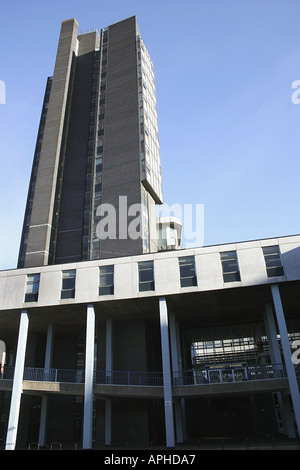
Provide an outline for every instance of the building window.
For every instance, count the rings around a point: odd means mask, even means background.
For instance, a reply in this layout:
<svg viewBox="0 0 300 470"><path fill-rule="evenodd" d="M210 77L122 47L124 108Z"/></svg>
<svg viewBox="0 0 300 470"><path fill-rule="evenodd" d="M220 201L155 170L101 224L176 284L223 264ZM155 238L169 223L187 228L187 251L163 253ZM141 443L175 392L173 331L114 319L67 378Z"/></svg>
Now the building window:
<svg viewBox="0 0 300 470"><path fill-rule="evenodd" d="M74 298L75 296L75 286L76 274L76 270L65 270L67 271L62 271L62 282L61 299L67 299Z"/></svg>
<svg viewBox="0 0 300 470"><path fill-rule="evenodd" d="M276 246L270 246L264 247L262 248L266 265L267 275L269 277L283 276L284 272L281 259L280 249L278 245L274 245Z"/></svg>
<svg viewBox="0 0 300 470"><path fill-rule="evenodd" d="M224 282L230 282L239 281L241 280L239 270L237 255L236 251L227 251L229 252L224 252L220 253L221 261L222 262L223 276Z"/></svg>
<svg viewBox="0 0 300 470"><path fill-rule="evenodd" d="M114 265L110 265L108 266L101 266L99 269L99 295L113 295L114 293Z"/></svg>
<svg viewBox="0 0 300 470"><path fill-rule="evenodd" d="M194 256L190 256L186 257L179 257L180 279L181 287L197 286L197 281L195 269L195 261Z"/></svg>
<svg viewBox="0 0 300 470"><path fill-rule="evenodd" d="M31 274L27 276L25 296L24 302L35 302L38 300L39 286L40 278L40 274Z"/></svg>
<svg viewBox="0 0 300 470"><path fill-rule="evenodd" d="M138 262L139 277L139 291L141 292L145 291L154 290L155 289L154 284L154 268L153 261L146 261L142 262Z"/></svg>

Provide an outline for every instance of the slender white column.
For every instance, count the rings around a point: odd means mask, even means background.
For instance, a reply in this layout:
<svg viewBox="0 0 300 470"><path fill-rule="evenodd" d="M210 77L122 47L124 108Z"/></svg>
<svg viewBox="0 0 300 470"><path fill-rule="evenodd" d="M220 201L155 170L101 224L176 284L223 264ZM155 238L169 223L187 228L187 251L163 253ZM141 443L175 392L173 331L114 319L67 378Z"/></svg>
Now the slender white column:
<svg viewBox="0 0 300 470"><path fill-rule="evenodd" d="M44 447L45 443L46 425L47 410L47 406L48 398L45 394L42 398L41 409L40 423L39 436L39 445ZM45 374L49 373L49 369L51 368L52 358L53 331L53 324L49 324L47 332L46 349L45 362L44 364ZM44 379L47 380L47 378Z"/></svg>
<svg viewBox="0 0 300 470"><path fill-rule="evenodd" d="M48 327L47 333L46 350L44 368L46 369L50 369L52 364L52 356L53 336L53 324L49 324Z"/></svg>
<svg viewBox="0 0 300 470"><path fill-rule="evenodd" d="M6 450L15 450L20 408L22 389L22 383L24 371L24 367L28 332L28 327L29 321L27 311L23 310L21 314L18 341L16 358L13 383L9 417L6 441Z"/></svg>
<svg viewBox="0 0 300 470"><path fill-rule="evenodd" d="M267 335L270 353L270 357L273 364L281 364L282 362L279 345L277 337L277 333L273 315L273 310L271 304L265 304L264 321Z"/></svg>
<svg viewBox="0 0 300 470"><path fill-rule="evenodd" d="M111 383L113 367L112 341L112 320L107 318L106 325L106 372L108 372L106 379ZM105 400L105 445L111 445L111 399L109 398Z"/></svg>
<svg viewBox="0 0 300 470"><path fill-rule="evenodd" d="M299 436L300 436L300 397L296 374L294 365L292 361L292 356L284 314L278 285L272 285L271 289L273 300L281 341L284 358L288 379L295 417Z"/></svg>
<svg viewBox="0 0 300 470"><path fill-rule="evenodd" d="M274 318L272 305L268 303L265 307L265 311L263 316L267 335L270 354L272 364L282 364L280 349L277 337L277 332ZM280 392L276 393L281 415L282 419L283 433L288 435L291 439L292 438L296 437L295 431L290 425L290 412L288 412L288 400L286 400L286 404L284 406L284 398Z"/></svg>
<svg viewBox="0 0 300 470"><path fill-rule="evenodd" d="M165 418L166 438L166 443L167 447L174 447L175 444L174 429L173 406L172 397L171 367L170 362L169 339L168 322L168 317L166 299L162 296L159 300L160 319L161 337L162 359L163 373L164 395Z"/></svg>
<svg viewBox="0 0 300 470"><path fill-rule="evenodd" d="M83 449L92 449L92 427L93 405L93 386L94 364L94 348L95 326L95 317L94 306L90 303L87 308L86 342L85 359L85 383L84 408L83 431Z"/></svg>

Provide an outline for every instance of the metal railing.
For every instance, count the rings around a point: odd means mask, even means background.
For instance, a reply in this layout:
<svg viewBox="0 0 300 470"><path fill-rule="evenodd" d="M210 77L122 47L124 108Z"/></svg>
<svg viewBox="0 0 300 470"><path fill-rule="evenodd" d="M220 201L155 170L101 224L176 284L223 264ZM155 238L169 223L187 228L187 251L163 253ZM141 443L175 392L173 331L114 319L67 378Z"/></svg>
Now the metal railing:
<svg viewBox="0 0 300 470"><path fill-rule="evenodd" d="M233 367L229 367L225 365L212 366L208 368L196 368L192 370L177 372L172 373L172 386L187 385L194 385L224 383L282 378L287 376L285 368L283 364L267 364L265 365L248 365ZM125 371L95 371L94 376L94 384L119 385L163 386L163 372ZM85 370L52 369L25 367L24 370L23 380L49 382L57 382L79 384L85 381ZM2 373L0 375L0 379L7 380L12 380L14 376L14 367L5 366Z"/></svg>
<svg viewBox="0 0 300 470"><path fill-rule="evenodd" d="M196 368L192 370L173 373L173 385L192 385L211 384L235 382L272 379L277 378L282 378L287 376L285 368L283 364L248 365L229 366L225 364L221 364L204 368Z"/></svg>
<svg viewBox="0 0 300 470"><path fill-rule="evenodd" d="M163 386L163 372L151 372L129 371L96 371L95 383L100 384L128 385L158 386Z"/></svg>
<svg viewBox="0 0 300 470"><path fill-rule="evenodd" d="M79 383L84 383L84 370L57 369L52 368L50 369L41 368L25 367L24 369L23 380L35 381L52 382ZM6 366L5 365L3 373L0 376L0 378L8 380L12 380L14 376L14 367Z"/></svg>
<svg viewBox="0 0 300 470"><path fill-rule="evenodd" d="M271 379L287 377L286 367L282 364L267 364L265 365L258 365L248 366L248 380L258 380Z"/></svg>

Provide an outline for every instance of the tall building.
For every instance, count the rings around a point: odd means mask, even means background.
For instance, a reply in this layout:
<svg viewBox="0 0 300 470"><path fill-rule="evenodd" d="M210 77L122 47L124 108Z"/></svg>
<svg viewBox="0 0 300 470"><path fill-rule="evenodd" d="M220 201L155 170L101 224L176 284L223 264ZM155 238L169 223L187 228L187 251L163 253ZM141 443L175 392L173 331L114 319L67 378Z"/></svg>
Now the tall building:
<svg viewBox="0 0 300 470"><path fill-rule="evenodd" d="M18 267L26 267L146 253L157 250L155 205L163 203L162 185L154 68L148 52L141 38L135 16L103 29L79 35L77 21L73 19L62 22L53 77L48 78L37 140L24 223Z"/></svg>
<svg viewBox="0 0 300 470"><path fill-rule="evenodd" d="M53 78L48 78L27 204L18 268L0 272L0 443L5 449L52 448L75 449L103 449L112 446L129 449L184 446L192 453L198 448L208 448L208 443L245 448L299 446L300 426L300 235L184 249L179 244L181 225L178 219L162 218L156 223L155 205L162 202L158 136L153 67L133 17L97 32L78 35L76 20L63 21ZM101 220L104 210L112 211L118 229L116 238L101 237ZM142 214L136 217L135 208Z"/></svg>

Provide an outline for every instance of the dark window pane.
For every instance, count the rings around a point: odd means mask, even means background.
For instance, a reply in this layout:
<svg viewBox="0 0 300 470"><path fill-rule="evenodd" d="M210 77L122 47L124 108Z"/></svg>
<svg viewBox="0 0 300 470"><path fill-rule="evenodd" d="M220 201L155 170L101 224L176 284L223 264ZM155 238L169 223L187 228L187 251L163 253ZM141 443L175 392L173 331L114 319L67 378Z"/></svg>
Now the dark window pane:
<svg viewBox="0 0 300 470"><path fill-rule="evenodd" d="M113 295L114 293L114 265L109 265L107 266L101 266L99 270L100 274L99 279L99 295Z"/></svg>
<svg viewBox="0 0 300 470"><path fill-rule="evenodd" d="M284 271L282 265L280 254L280 250L278 245L274 245L276 246L272 246L264 247L262 248L264 256L266 266L267 274L268 277L282 276L284 275Z"/></svg>
<svg viewBox="0 0 300 470"><path fill-rule="evenodd" d="M145 291L154 290L154 281L150 281L152 282L148 282L140 283L139 286L139 290L140 292Z"/></svg>
<svg viewBox="0 0 300 470"><path fill-rule="evenodd" d="M237 253L234 251L230 251L228 252L224 252L220 253L221 260L223 273L223 278L224 282L232 282L239 281L241 280L239 270L237 257Z"/></svg>
<svg viewBox="0 0 300 470"><path fill-rule="evenodd" d="M266 267L268 268L281 266L281 262L280 258L276 255L277 256L266 255L268 256L265 256Z"/></svg>
<svg viewBox="0 0 300 470"><path fill-rule="evenodd" d="M261 248L263 249L263 253L266 255L271 254L280 254L279 247L280 246L276 245L274 246L270 246Z"/></svg>
<svg viewBox="0 0 300 470"><path fill-rule="evenodd" d="M38 293L34 293L30 294L26 293L25 296L25 302L36 302L38 299Z"/></svg>
<svg viewBox="0 0 300 470"><path fill-rule="evenodd" d="M72 290L65 290L61 292L61 299L65 299L74 298L75 296L75 289L70 289Z"/></svg>
<svg viewBox="0 0 300 470"><path fill-rule="evenodd" d="M224 282L230 282L241 281L239 272L234 272L232 273L225 273L223 274Z"/></svg>
<svg viewBox="0 0 300 470"><path fill-rule="evenodd" d="M194 256L191 256L187 257L180 257L179 260L180 277L181 287L197 286L197 282L195 270L195 261Z"/></svg>
<svg viewBox="0 0 300 470"><path fill-rule="evenodd" d="M99 295L113 295L114 293L114 287L112 284L111 286L107 286L99 287Z"/></svg>
<svg viewBox="0 0 300 470"><path fill-rule="evenodd" d="M138 263L139 275L139 291L155 290L154 289L154 270L153 261L144 261L146 262L142 262Z"/></svg>
<svg viewBox="0 0 300 470"><path fill-rule="evenodd" d="M224 252L220 253L221 259L221 260L225 260L236 259L237 257L236 252L234 251L230 251L228 252Z"/></svg>
<svg viewBox="0 0 300 470"><path fill-rule="evenodd" d="M111 273L107 273L109 274L101 274L100 277L100 287L108 286L113 285L114 281L113 278L113 274Z"/></svg>
<svg viewBox="0 0 300 470"><path fill-rule="evenodd" d="M75 279L73 278L69 278L67 279L63 279L62 282L62 288L63 290L68 289L73 289L75 286Z"/></svg>
<svg viewBox="0 0 300 470"><path fill-rule="evenodd" d="M153 261L150 260L150 261L139 262L138 265L139 263L139 269L153 269Z"/></svg>
<svg viewBox="0 0 300 470"><path fill-rule="evenodd" d="M284 271L282 267L273 267L275 268L271 268L267 269L267 276L269 277L284 276Z"/></svg>
<svg viewBox="0 0 300 470"><path fill-rule="evenodd" d="M181 282L181 287L184 287L197 286L197 284L196 277L185 277L187 278L183 278L179 281Z"/></svg>
<svg viewBox="0 0 300 470"><path fill-rule="evenodd" d="M194 264L194 256L190 256L188 257L180 257L179 260L179 265L182 266L180 265L190 264Z"/></svg>
<svg viewBox="0 0 300 470"><path fill-rule="evenodd" d="M194 276L195 274L195 269L194 265L186 265L184 266L180 266L180 275L181 277L185 277Z"/></svg>
<svg viewBox="0 0 300 470"><path fill-rule="evenodd" d="M139 282L142 282L149 281L153 280L153 270L148 269L146 270L139 271Z"/></svg>
<svg viewBox="0 0 300 470"><path fill-rule="evenodd" d="M223 271L224 273L229 272L237 271L238 269L238 265L236 260L230 260L226 261L222 261L222 265Z"/></svg>

